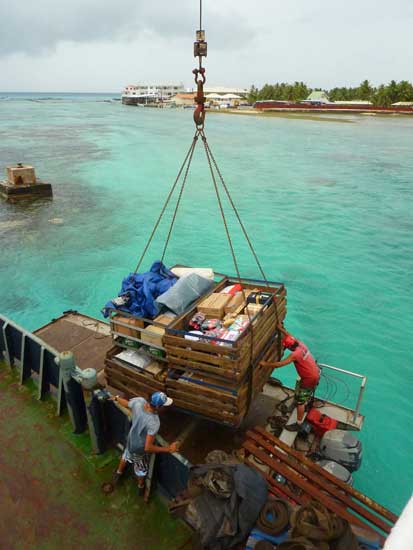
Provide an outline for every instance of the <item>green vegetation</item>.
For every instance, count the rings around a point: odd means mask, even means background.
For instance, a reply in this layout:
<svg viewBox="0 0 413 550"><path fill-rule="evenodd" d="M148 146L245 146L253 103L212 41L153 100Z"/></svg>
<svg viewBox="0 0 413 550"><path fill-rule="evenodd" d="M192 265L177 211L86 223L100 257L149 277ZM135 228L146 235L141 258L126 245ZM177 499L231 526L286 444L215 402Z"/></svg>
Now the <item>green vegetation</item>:
<svg viewBox="0 0 413 550"><path fill-rule="evenodd" d="M393 80L387 85L382 84L377 87L372 86L368 80L364 80L358 87L336 87L330 90L324 90L332 101L342 101L361 100L370 101L376 106L382 106L387 107L394 103L402 101L413 101L413 84L405 80L398 82ZM318 88L312 89L302 82L296 82L292 84L284 83L278 83L273 85L265 84L260 90L252 85L247 99L251 103L261 100L276 100L299 101L306 99L312 91L322 90Z"/></svg>

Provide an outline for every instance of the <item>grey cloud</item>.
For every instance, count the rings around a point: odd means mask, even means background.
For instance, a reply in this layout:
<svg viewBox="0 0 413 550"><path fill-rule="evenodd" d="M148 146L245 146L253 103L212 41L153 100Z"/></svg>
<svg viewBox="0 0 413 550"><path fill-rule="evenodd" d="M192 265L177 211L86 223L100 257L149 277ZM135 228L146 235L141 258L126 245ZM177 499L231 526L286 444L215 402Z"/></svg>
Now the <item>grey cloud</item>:
<svg viewBox="0 0 413 550"><path fill-rule="evenodd" d="M18 0L13 4L6 5L4 0L0 0L0 19L3 23L0 35L0 56L21 52L31 55L50 52L61 42L87 43L113 40L127 42L132 40L145 31L155 34L164 38L191 37L198 25L198 3L190 0L182 0L175 2L164 0L152 3L144 2L140 0L121 0L117 2L96 0L46 0L26 1ZM254 31L239 15L214 12L209 8L208 21L214 24L212 36L215 41L215 47L231 47L241 39L245 42L254 37Z"/></svg>

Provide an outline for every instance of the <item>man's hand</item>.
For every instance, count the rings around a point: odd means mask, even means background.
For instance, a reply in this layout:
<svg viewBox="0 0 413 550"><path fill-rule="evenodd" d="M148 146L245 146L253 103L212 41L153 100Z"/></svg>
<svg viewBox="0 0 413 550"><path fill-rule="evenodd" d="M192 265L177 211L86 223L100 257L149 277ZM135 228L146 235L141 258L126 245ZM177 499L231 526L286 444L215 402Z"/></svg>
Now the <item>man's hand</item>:
<svg viewBox="0 0 413 550"><path fill-rule="evenodd" d="M128 410L129 402L128 400L123 398L118 395L116 395L111 397L107 399L116 403L122 407Z"/></svg>
<svg viewBox="0 0 413 550"><path fill-rule="evenodd" d="M180 443L176 441L177 442L173 442L169 447L169 451L170 453L174 453L178 451L179 449Z"/></svg>
<svg viewBox="0 0 413 550"><path fill-rule="evenodd" d="M279 363L277 362L261 361L260 364L262 366L265 368L269 367L276 368L279 366Z"/></svg>
<svg viewBox="0 0 413 550"><path fill-rule="evenodd" d="M279 323L278 323L277 327L281 333L285 336L288 334L289 334L287 330L284 327L283 323L281 322Z"/></svg>

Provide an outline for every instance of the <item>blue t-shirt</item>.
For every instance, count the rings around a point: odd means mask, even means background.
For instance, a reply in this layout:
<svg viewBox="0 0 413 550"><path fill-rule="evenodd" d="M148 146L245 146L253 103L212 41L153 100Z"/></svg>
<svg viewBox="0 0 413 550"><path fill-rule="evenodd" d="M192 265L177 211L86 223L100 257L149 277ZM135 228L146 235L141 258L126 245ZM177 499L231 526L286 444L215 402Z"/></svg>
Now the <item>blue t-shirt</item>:
<svg viewBox="0 0 413 550"><path fill-rule="evenodd" d="M144 398L138 397L130 400L128 405L132 412L132 426L129 433L127 441L127 449L132 454L143 454L145 451L145 443L147 435L155 435L159 432L160 423L158 414L146 411L144 407L147 402Z"/></svg>

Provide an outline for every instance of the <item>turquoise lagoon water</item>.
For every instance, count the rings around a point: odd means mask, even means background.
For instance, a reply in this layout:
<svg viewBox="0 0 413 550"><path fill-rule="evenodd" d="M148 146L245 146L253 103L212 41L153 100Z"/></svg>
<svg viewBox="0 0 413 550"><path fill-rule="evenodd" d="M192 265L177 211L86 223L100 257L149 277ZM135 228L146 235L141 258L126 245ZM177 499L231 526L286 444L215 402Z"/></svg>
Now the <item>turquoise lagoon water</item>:
<svg viewBox="0 0 413 550"><path fill-rule="evenodd" d="M412 237L413 118L360 117L347 119L350 123L210 115L206 127L210 142L270 280L285 281L288 291L288 328L304 340L320 361L369 376L362 409L367 418L361 437L364 444L363 466L356 476L356 486L395 511L400 511L412 491L413 420L412 329ZM131 108L103 96L4 95L0 102L0 169L16 161L35 164L38 176L54 185L54 201L23 205L0 204L0 312L32 330L71 308L98 317L101 306L118 292L122 277L133 270L146 239L193 136L191 111ZM226 272L234 272L204 159L199 148L166 262L208 266ZM243 276L259 275L232 216L230 222ZM159 256L166 228L165 223L147 258L145 268ZM344 394L344 384L331 381L324 389L331 396ZM291 368L276 373L284 380L292 381Z"/></svg>

